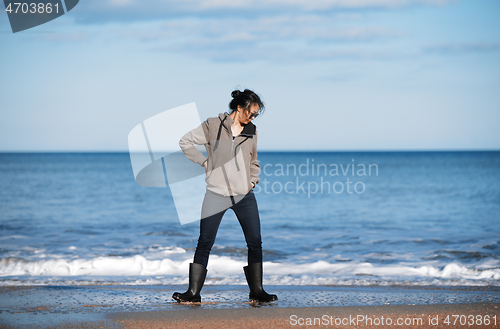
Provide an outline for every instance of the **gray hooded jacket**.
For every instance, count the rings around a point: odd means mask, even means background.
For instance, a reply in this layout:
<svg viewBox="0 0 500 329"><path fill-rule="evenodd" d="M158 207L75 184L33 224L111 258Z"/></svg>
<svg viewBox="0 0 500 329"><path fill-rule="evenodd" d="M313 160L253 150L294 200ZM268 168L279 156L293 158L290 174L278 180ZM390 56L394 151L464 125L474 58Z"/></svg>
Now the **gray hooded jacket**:
<svg viewBox="0 0 500 329"><path fill-rule="evenodd" d="M215 193L226 196L246 195L252 188L252 183L256 185L259 181L259 176L260 166L257 160L257 135L256 126L251 122L245 125L243 131L237 136L233 138L231 128L233 121L228 113L220 113L218 117L209 118L198 127L185 134L181 139L179 143L180 147L188 159L202 166L207 161L207 168L206 177L207 189ZM204 145L207 152L208 159L194 146L197 145Z"/></svg>

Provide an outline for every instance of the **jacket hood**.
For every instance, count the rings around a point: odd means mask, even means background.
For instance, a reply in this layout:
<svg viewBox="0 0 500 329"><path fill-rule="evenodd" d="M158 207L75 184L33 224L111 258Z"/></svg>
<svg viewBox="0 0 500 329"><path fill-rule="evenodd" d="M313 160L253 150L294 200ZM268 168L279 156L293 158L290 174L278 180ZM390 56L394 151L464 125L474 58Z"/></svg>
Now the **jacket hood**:
<svg viewBox="0 0 500 329"><path fill-rule="evenodd" d="M231 126L234 121L233 120L226 111L223 113L219 113L219 118L221 122L221 123L230 134L231 132ZM243 129L241 133L239 134L242 135L249 136L256 135L256 127L252 122L248 122L250 123L243 125Z"/></svg>

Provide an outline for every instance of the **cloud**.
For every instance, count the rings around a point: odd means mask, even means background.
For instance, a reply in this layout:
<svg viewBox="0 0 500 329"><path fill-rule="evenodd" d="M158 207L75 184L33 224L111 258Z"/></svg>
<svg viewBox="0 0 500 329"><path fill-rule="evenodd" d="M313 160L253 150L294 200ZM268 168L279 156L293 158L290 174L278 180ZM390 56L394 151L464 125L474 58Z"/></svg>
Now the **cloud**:
<svg viewBox="0 0 500 329"><path fill-rule="evenodd" d="M87 0L80 4L74 18L77 23L101 23L116 22L117 38L128 38L140 42L145 49L180 54L217 61L238 61L242 62L263 60L272 61L298 61L340 59L351 60L379 60L396 59L402 55L390 51L390 43L405 35L394 27L385 27L383 22L370 25L367 18L374 13L378 13L383 10L393 10L410 6L440 6L450 4L452 0L267 0Z"/></svg>
<svg viewBox="0 0 500 329"><path fill-rule="evenodd" d="M448 0L321 0L317 1L305 0L271 0L270 3L275 3L285 5L293 6L303 10L325 10L337 8L391 8L404 7L414 5L436 5L443 6L451 2Z"/></svg>
<svg viewBox="0 0 500 329"><path fill-rule="evenodd" d="M109 0L109 4L112 6L122 7L127 6L138 5L138 2L134 0Z"/></svg>
<svg viewBox="0 0 500 329"><path fill-rule="evenodd" d="M103 23L115 21L142 21L164 19L175 17L197 16L202 17L245 17L266 16L279 14L316 13L325 13L344 10L396 9L411 6L442 6L456 1L453 0L318 0L314 1L310 0L150 0L146 1L132 0L87 0L80 3L77 10L71 13L78 23Z"/></svg>
<svg viewBox="0 0 500 329"><path fill-rule="evenodd" d="M88 0L82 3L77 21L119 21L112 26L117 38L127 38L140 42L143 49L173 53L217 61L232 61L243 62L264 60L269 61L286 61L341 60L376 61L395 60L409 57L400 50L393 50L395 42L405 36L397 27L384 26L384 22L370 23L375 21L370 18L372 8L377 13L384 9L391 10L402 7L431 5L438 6L449 4L451 0L320 0L314 1L292 0L150 0L146 2L137 0Z"/></svg>
<svg viewBox="0 0 500 329"><path fill-rule="evenodd" d="M432 45L423 48L425 52L430 53L445 54L451 54L478 53L487 53L500 51L500 42L493 43L491 42L474 42L470 43L452 43Z"/></svg>
<svg viewBox="0 0 500 329"><path fill-rule="evenodd" d="M367 45L376 46L397 38L401 37L402 33L387 28L376 26L339 26L334 17L329 17L317 15L303 15L297 16L283 15L272 17L263 17L255 19L230 18L222 19L207 18L201 19L197 18L175 19L156 24L153 29L148 23L142 29L139 24L130 27L120 33L120 37L135 39L154 50L176 53L183 53L218 61L288 60L293 61L298 60L339 58L348 59L385 59L388 55L379 50L363 56L361 49L351 50L346 48Z"/></svg>
<svg viewBox="0 0 500 329"><path fill-rule="evenodd" d="M408 53L402 53L398 51L372 49L368 47L352 49L347 47L328 47L312 46L296 47L286 44L272 44L246 43L238 41L239 42L225 42L213 43L207 42L196 44L176 44L169 46L151 48L156 51L175 53L175 52L182 53L195 57L206 58L216 62L238 62L267 61L285 63L285 62L292 63L312 61L314 62L321 61L339 60L356 61L394 61L412 57L415 55Z"/></svg>
<svg viewBox="0 0 500 329"><path fill-rule="evenodd" d="M61 42L75 42L87 40L89 37L86 33L76 32L72 32L70 33L50 33L43 36L42 39L50 41Z"/></svg>
<svg viewBox="0 0 500 329"><path fill-rule="evenodd" d="M174 34L183 38L195 37L212 42L221 40L230 41L270 41L275 42L304 39L302 40L341 41L352 42L378 39L399 37L402 33L383 27L358 26L350 27L342 27L335 23L335 17L329 17L314 15L303 15L299 16L278 16L253 19L224 19L170 20L163 23L164 31L173 31L164 35L170 39Z"/></svg>

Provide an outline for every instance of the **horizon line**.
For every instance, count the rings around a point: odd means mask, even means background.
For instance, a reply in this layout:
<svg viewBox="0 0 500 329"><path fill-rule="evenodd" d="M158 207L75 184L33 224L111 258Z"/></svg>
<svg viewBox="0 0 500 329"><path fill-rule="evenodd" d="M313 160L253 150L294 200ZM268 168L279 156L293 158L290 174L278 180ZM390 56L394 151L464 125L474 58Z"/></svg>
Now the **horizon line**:
<svg viewBox="0 0 500 329"><path fill-rule="evenodd" d="M350 150L340 149L337 150L333 149L328 150L326 149L315 149L311 150L299 149L268 149L258 150L258 153L270 153L274 152L281 153L351 153L364 153L403 152L500 152L500 148L498 149L354 149ZM87 153L91 154L102 153L131 153L127 150L0 150L0 154L15 154L30 153L34 154L55 153L67 153L82 154Z"/></svg>

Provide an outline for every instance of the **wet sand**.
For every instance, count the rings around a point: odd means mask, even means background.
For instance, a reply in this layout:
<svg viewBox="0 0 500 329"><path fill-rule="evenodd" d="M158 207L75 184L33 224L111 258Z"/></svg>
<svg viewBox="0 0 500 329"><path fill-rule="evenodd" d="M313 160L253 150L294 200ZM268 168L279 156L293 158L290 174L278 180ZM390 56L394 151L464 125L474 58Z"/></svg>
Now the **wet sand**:
<svg viewBox="0 0 500 329"><path fill-rule="evenodd" d="M298 327L327 328L500 328L500 287L425 287L403 286L390 287L372 286L270 286L265 288L270 292L278 294L280 300L267 304L248 304L248 288L244 286L205 286L202 292L203 304L178 304L170 298L174 291L185 291L185 286L24 286L0 287L0 328L197 328L294 328Z"/></svg>
<svg viewBox="0 0 500 329"><path fill-rule="evenodd" d="M195 310L148 312L113 314L110 318L125 328L287 328L305 327L310 328L386 328L390 327L399 328L500 328L500 313L499 304L457 304L455 305L419 305L373 306L327 307L285 308L276 309L264 308L231 309L213 310L200 309Z"/></svg>

